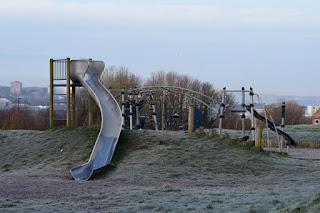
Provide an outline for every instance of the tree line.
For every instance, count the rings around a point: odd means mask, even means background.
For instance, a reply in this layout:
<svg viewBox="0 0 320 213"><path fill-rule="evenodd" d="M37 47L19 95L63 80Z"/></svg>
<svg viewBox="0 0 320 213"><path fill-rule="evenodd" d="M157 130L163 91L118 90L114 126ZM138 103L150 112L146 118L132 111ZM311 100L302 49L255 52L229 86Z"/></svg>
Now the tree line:
<svg viewBox="0 0 320 213"><path fill-rule="evenodd" d="M202 113L202 117L200 121L200 126L207 128L215 128L218 124L218 117L219 107L222 97L222 90L216 87L210 82L202 82L187 75L171 72L160 71L151 73L149 77L145 79L140 76L130 72L127 67L122 67L110 66L105 69L101 76L101 83L108 89L116 89L121 90L124 86L126 89L153 86L168 86L185 88L196 92L197 93L187 92L182 93L169 89L165 91L153 89L158 122L160 129L163 125L167 130L186 129L188 121L188 106L193 105L199 108ZM19 109L15 108L8 110L0 110L0 129L36 129L43 130L48 128L48 110L36 112L25 109ZM88 121L88 93L82 88L77 88L76 93L76 98L75 125L80 126L87 125ZM236 105L234 98L231 94L228 94L226 100L226 108L224 120L224 128L235 129L241 129L241 118L239 114L235 113L231 113L231 109ZM303 116L303 106L293 101L288 101L286 111L286 124L291 125L311 122ZM275 121L281 123L281 103L279 102L266 107ZM153 121L150 108L146 106L142 108L141 115L146 116L146 128L153 128ZM94 124L101 124L100 112L97 105L93 103L93 110ZM246 119L246 127L250 129L250 120ZM112 92L115 97L120 92ZM117 103L121 104L121 98L119 98ZM179 117L172 117L177 113ZM208 99L206 96L210 96L212 100ZM200 93L205 95L198 95Z"/></svg>

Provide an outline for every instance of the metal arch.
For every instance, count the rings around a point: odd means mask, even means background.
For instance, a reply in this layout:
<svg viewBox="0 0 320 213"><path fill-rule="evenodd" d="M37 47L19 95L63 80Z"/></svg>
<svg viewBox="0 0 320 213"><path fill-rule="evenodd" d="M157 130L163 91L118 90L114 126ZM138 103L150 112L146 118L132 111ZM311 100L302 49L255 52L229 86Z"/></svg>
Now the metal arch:
<svg viewBox="0 0 320 213"><path fill-rule="evenodd" d="M184 95L189 97L190 98L194 99L200 102L208 107L210 107L208 106L210 105L205 102L193 96L186 93L178 92L180 91L170 90L170 92L172 92ZM162 90L154 90L154 92L160 92L164 90Z"/></svg>
<svg viewBox="0 0 320 213"><path fill-rule="evenodd" d="M210 107L211 106L207 103L198 98L191 95L187 93L180 92L176 90L170 90L167 88L178 89L185 91L188 91L193 93L198 94L209 99L211 101L218 103L216 100L211 97L199 92L185 88L173 86L148 86L150 87L146 87L136 88L132 89L132 91L138 91L143 93L145 93L141 98L139 99L143 99L144 96L150 96L151 94L151 92L160 92L165 91L172 92L187 96L188 97L202 103L203 104L208 107ZM122 90L114 89L109 90L112 91L120 91ZM152 90L151 88L161 88L157 90ZM114 97L117 98L121 96L121 94L119 94ZM151 90L146 90L146 89L150 89ZM147 93L144 92L149 92Z"/></svg>
<svg viewBox="0 0 320 213"><path fill-rule="evenodd" d="M210 105L205 102L189 94L180 92L175 90L167 90L167 91L176 93L184 95L188 97L196 100L200 102L206 106L209 107L209 106ZM145 95L146 96L151 96L151 93L146 93L139 99L143 99ZM161 92L165 90L165 89L161 90L152 90L152 92ZM119 94L115 96L115 99L119 98L122 95L120 94ZM142 92L150 92L151 90L149 91L139 91ZM111 91L113 91L112 89Z"/></svg>
<svg viewBox="0 0 320 213"><path fill-rule="evenodd" d="M144 87L132 89L133 90L142 90L150 88L163 88L161 89L169 88L182 90L191 92L205 97L215 102L217 102L216 100L211 97L199 92L189 89L180 87L172 86L146 86L148 87Z"/></svg>

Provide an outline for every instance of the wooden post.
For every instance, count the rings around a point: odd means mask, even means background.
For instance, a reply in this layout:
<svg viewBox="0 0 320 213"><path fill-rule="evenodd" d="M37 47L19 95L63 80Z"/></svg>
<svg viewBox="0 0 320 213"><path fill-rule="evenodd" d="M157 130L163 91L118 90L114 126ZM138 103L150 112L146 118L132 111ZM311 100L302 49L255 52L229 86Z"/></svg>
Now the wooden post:
<svg viewBox="0 0 320 213"><path fill-rule="evenodd" d="M71 122L71 126L74 127L75 125L75 112L76 108L75 103L75 88L76 88L73 84L72 86L72 107ZM73 83L74 85L74 82Z"/></svg>
<svg viewBox="0 0 320 213"><path fill-rule="evenodd" d="M260 148L262 147L262 134L263 128L262 126L258 126L257 129L257 133L256 137L257 136L255 144L255 147Z"/></svg>
<svg viewBox="0 0 320 213"><path fill-rule="evenodd" d="M49 93L50 97L50 107L49 124L50 128L53 128L54 125L53 120L53 59L50 59L50 92L49 90L50 94Z"/></svg>
<svg viewBox="0 0 320 213"><path fill-rule="evenodd" d="M194 131L194 105L190 105L189 107L189 111L188 124L188 133L193 133Z"/></svg>
<svg viewBox="0 0 320 213"><path fill-rule="evenodd" d="M67 96L67 121L66 123L67 127L71 127L71 118L70 107L71 103L70 98L70 58L67 58L66 61L67 62L66 65L66 72L67 70L66 76L67 74L66 78L66 82Z"/></svg>
<svg viewBox="0 0 320 213"><path fill-rule="evenodd" d="M212 138L216 136L216 131L214 130L209 130L209 138Z"/></svg>

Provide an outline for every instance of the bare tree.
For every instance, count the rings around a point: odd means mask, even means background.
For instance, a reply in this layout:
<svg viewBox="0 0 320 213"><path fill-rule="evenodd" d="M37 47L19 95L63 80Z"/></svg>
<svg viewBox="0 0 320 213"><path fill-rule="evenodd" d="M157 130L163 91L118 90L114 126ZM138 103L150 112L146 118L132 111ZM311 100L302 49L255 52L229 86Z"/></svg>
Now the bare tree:
<svg viewBox="0 0 320 213"><path fill-rule="evenodd" d="M178 92L174 89L165 92L165 101L164 105L165 111L162 113L162 109L163 93L157 93L155 94L157 110L158 115L164 113L166 118L165 120L166 126L170 129L174 122L179 125L185 126L187 124L188 114L188 106L192 104L199 108L203 114L200 125L208 127L211 127L215 120L217 116L209 115L208 111L208 107L200 102L210 103L210 100L208 98L198 94L201 93L214 99L214 106L218 106L221 100L222 91L217 89L211 83L207 82L204 83L196 79L194 79L186 75L182 75L175 72L170 72L166 73L163 71L160 71L152 74L150 78L146 80L146 86L174 86L184 88L195 91L196 92L190 92L184 91L185 95ZM175 112L181 116L178 118L173 118L172 116ZM228 104L233 103L233 99L228 99Z"/></svg>
<svg viewBox="0 0 320 213"><path fill-rule="evenodd" d="M102 74L101 78L101 82L108 88L110 87L114 89L121 89L123 86L128 89L131 88L139 87L142 85L143 81L141 77L129 72L128 68L124 67L119 67L111 66L106 68Z"/></svg>
<svg viewBox="0 0 320 213"><path fill-rule="evenodd" d="M285 121L286 125L306 124L310 123L310 119L307 119L304 115L304 107L295 101L290 100L285 102ZM267 107L274 120L277 124L281 124L282 112L282 105L284 101L282 100L278 100L277 103L269 105Z"/></svg>

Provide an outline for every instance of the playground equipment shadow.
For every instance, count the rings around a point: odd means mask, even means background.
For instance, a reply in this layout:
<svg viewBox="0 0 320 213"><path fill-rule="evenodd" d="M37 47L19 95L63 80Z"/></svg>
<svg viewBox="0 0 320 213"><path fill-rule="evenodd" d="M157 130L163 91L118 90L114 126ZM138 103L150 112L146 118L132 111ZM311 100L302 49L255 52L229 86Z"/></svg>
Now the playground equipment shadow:
<svg viewBox="0 0 320 213"><path fill-rule="evenodd" d="M217 138L210 139L206 135L198 136L184 132L162 131L157 132L149 130L122 131L114 157L110 165L89 181L73 181L69 172L70 168L88 159L99 130L99 126L92 127L60 128L44 131L26 131L20 130L0 131L0 211L11 212L59 211L78 212L213 212L295 212L301 209L316 213L320 208L319 194L320 182L319 160L297 159L279 155L266 153L253 147L242 146L240 142L232 141L228 138L221 141Z"/></svg>

